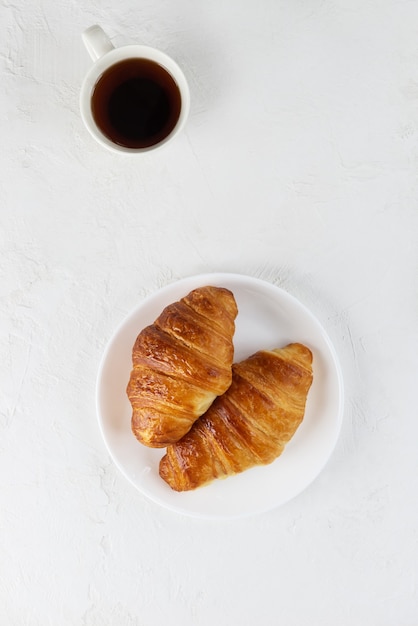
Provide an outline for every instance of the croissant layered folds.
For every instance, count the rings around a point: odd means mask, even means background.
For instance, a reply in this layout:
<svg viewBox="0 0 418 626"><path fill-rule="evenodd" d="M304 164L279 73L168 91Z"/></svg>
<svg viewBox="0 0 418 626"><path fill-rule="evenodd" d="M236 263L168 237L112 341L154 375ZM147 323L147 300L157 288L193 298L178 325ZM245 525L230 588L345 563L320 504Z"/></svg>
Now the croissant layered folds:
<svg viewBox="0 0 418 626"><path fill-rule="evenodd" d="M284 348L270 351L260 351L240 363L234 365L232 384L223 396L217 398L208 410L181 440L168 447L165 455L160 462L160 476L176 491L192 490L216 479L239 473L251 467L270 463L280 455L303 419L308 392L312 382L312 353L306 346L294 342Z"/></svg>
<svg viewBox="0 0 418 626"><path fill-rule="evenodd" d="M232 383L233 340L237 307L233 294L225 288L208 286L193 290L181 300L166 307L155 322L141 331L135 342L132 353L133 367L127 389L127 394L132 406L132 431L140 442L151 447L163 447L177 441L188 432L195 420L206 411L216 397L224 393Z"/></svg>

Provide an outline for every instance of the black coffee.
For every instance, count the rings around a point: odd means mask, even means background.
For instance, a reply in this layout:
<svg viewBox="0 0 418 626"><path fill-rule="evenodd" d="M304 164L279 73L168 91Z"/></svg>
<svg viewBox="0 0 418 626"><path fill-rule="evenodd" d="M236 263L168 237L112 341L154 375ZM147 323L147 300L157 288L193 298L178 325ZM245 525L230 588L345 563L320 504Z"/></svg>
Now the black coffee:
<svg viewBox="0 0 418 626"><path fill-rule="evenodd" d="M118 145L130 148L145 148L157 144L170 134L178 120L181 108L181 95L177 84L170 74L160 65L147 59L131 58L120 62L107 69L98 80L92 94L92 111L95 122L105 136Z"/></svg>

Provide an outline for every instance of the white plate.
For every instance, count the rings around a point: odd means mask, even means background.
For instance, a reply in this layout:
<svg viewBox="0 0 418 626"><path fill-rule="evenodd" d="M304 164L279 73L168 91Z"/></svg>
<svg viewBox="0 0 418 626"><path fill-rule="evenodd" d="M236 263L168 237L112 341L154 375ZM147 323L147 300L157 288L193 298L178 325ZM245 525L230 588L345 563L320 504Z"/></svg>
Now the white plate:
<svg viewBox="0 0 418 626"><path fill-rule="evenodd" d="M217 273L190 277L169 285L144 300L127 318L117 330L107 347L99 370L97 388L97 405L99 422L104 439L111 456L122 473L144 494L158 504L187 515L210 518L233 518L266 511L285 503L306 488L323 468L336 443L341 426L343 407L343 387L341 371L333 346L319 322L300 302L283 290L267 282L242 275ZM261 349L281 347L291 342L302 342L312 350L314 379L309 393L304 420L281 456L270 465L251 469L239 475L216 481L209 485L190 492L176 493L159 477L158 467L165 450L147 448L138 442L131 431L131 407L126 394L126 387L130 376L132 346L140 331L155 320L165 306L179 299L196 287L211 285L229 288L234 294L238 307L234 340L236 362Z"/></svg>

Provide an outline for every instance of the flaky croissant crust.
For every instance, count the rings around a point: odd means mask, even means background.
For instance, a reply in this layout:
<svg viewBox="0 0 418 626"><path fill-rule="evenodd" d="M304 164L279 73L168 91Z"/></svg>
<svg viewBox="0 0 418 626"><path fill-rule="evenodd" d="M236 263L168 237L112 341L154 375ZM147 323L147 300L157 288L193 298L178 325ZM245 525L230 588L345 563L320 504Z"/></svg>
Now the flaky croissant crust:
<svg viewBox="0 0 418 626"><path fill-rule="evenodd" d="M231 386L224 395L216 399L208 410L181 440L167 448L167 452L160 462L160 476L176 491L192 490L213 480L242 472L251 467L270 463L280 455L303 419L307 395L312 382L312 352L302 344L294 343L283 348L270 351L260 351L244 361L233 366L233 378Z"/></svg>
<svg viewBox="0 0 418 626"><path fill-rule="evenodd" d="M151 447L163 447L177 441L189 430L196 419L205 412L214 399L228 388L232 380L233 338L237 308L233 294L225 288L206 286L192 291L179 301L167 306L155 322L141 331L135 342L132 353L133 367L127 389L127 394L132 406L132 431L140 442Z"/></svg>

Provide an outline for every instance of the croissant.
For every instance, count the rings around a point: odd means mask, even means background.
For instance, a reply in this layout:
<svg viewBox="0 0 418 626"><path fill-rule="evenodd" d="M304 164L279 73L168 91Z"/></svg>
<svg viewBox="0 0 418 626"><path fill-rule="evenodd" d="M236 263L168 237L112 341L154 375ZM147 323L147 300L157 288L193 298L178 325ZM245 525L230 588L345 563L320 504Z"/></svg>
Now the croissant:
<svg viewBox="0 0 418 626"><path fill-rule="evenodd" d="M154 323L141 331L136 340L132 352L133 367L127 388L127 394L132 406L132 431L140 442L150 447L163 447L177 441L189 430L196 419L205 412L216 397L226 391L232 380L233 340L237 307L233 294L225 288L206 286L192 291L179 301L167 306Z"/></svg>
<svg viewBox="0 0 418 626"><path fill-rule="evenodd" d="M269 464L281 454L303 419L307 397L313 379L311 351L302 344L292 343L283 348L270 351L260 351L238 364L233 364L233 378L231 386L223 396L217 398L209 409L180 441L168 447L165 456L160 460L159 474L173 490L180 491L191 490L220 478L239 473L253 466Z"/></svg>

